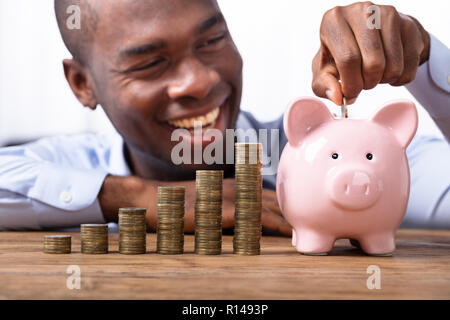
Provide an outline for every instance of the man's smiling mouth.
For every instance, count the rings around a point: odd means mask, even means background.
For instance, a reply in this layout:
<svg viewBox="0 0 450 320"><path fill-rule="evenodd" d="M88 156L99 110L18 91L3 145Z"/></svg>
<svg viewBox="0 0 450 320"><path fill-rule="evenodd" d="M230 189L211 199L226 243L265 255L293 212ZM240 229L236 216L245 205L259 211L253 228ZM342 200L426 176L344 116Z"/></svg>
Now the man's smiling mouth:
<svg viewBox="0 0 450 320"><path fill-rule="evenodd" d="M216 107L216 108L206 114L200 116L169 121L167 122L172 126L178 128L192 129L195 125L199 125L202 127L213 125L220 113L220 107Z"/></svg>

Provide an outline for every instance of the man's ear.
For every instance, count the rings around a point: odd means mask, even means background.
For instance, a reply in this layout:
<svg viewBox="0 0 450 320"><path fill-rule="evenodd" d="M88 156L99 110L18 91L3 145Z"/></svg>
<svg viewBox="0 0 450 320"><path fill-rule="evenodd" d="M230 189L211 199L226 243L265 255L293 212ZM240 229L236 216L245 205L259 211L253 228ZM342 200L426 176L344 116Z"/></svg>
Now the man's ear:
<svg viewBox="0 0 450 320"><path fill-rule="evenodd" d="M93 111L97 105L97 99L96 99L92 80L86 68L74 60L72 59L64 59L63 61L64 73L70 87L77 98L83 106L90 107Z"/></svg>
<svg viewBox="0 0 450 320"><path fill-rule="evenodd" d="M319 99L311 97L301 97L290 104L284 115L284 130L289 143L294 146L299 145L306 135L317 127L326 122L333 120L333 117L324 103L319 100Z"/></svg>
<svg viewBox="0 0 450 320"><path fill-rule="evenodd" d="M418 115L414 103L408 100L398 100L385 104L370 120L381 125L392 131L401 145L405 148L408 146L415 134L418 126Z"/></svg>

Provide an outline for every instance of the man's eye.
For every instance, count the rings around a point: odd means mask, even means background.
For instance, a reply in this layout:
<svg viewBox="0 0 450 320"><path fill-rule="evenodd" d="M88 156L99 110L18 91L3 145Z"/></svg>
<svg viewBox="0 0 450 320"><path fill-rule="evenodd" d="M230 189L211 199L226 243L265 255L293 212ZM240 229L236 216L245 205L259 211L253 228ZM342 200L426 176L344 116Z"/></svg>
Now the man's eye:
<svg viewBox="0 0 450 320"><path fill-rule="evenodd" d="M152 68L163 62L164 62L165 59L161 58L160 59L154 60L151 62L147 64L140 67L134 68L133 67L132 71L140 71Z"/></svg>
<svg viewBox="0 0 450 320"><path fill-rule="evenodd" d="M209 46L211 46L218 43L225 38L226 35L224 34L217 37L215 37L204 42L198 46L198 49L203 48Z"/></svg>
<svg viewBox="0 0 450 320"><path fill-rule="evenodd" d="M211 39L207 41L207 45L211 45L216 43L223 39L224 39L225 35L221 35L221 36Z"/></svg>

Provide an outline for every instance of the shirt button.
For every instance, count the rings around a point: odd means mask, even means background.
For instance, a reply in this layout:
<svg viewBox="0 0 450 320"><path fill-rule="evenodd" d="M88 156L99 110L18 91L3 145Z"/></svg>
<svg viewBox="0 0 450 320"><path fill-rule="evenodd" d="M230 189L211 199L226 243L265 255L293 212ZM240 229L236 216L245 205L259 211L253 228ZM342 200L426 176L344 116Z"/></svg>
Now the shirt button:
<svg viewBox="0 0 450 320"><path fill-rule="evenodd" d="M72 201L72 196L69 192L65 191L60 194L60 200L65 203L68 203Z"/></svg>

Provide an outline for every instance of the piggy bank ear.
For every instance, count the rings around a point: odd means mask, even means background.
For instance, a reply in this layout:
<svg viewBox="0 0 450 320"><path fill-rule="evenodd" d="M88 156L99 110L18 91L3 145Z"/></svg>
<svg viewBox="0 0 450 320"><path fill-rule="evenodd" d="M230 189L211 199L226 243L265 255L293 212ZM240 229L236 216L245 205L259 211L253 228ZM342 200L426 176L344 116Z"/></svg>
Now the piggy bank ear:
<svg viewBox="0 0 450 320"><path fill-rule="evenodd" d="M401 145L405 148L409 145L416 132L418 124L418 115L414 103L408 100L398 100L386 104L372 117L371 121L375 122L391 130Z"/></svg>
<svg viewBox="0 0 450 320"><path fill-rule="evenodd" d="M288 140L291 145L298 145L307 134L325 122L333 120L333 117L324 103L318 99L311 97L301 97L289 105L284 115L284 130Z"/></svg>

